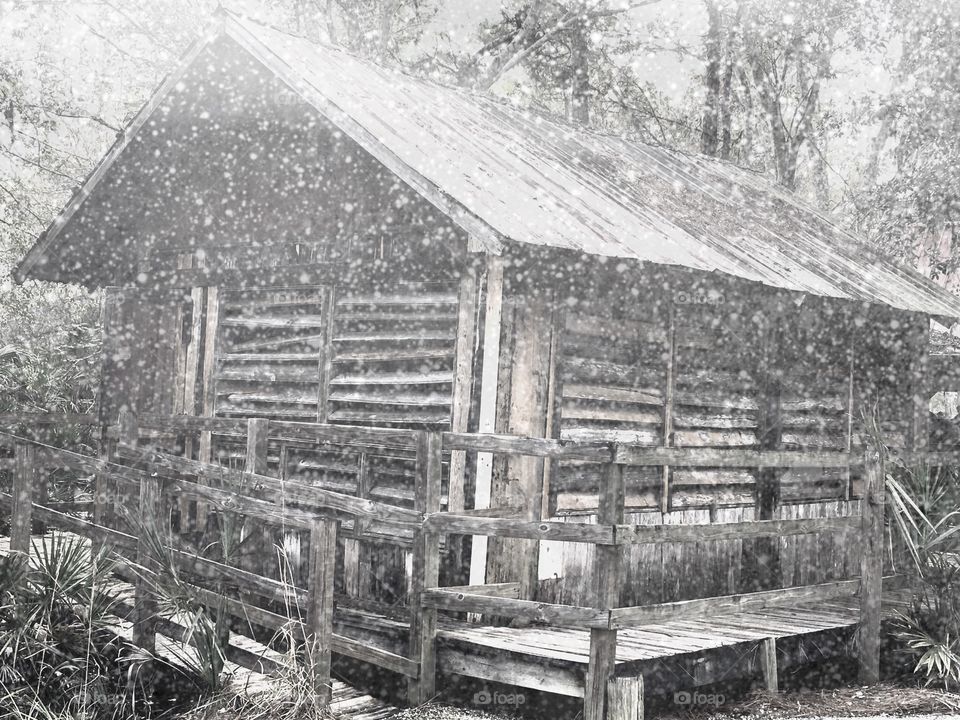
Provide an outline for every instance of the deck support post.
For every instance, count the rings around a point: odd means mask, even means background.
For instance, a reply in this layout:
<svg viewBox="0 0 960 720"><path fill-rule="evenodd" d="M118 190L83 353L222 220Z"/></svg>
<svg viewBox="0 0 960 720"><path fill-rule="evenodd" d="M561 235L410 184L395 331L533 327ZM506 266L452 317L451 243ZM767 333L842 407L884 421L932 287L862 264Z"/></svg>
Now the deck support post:
<svg viewBox="0 0 960 720"><path fill-rule="evenodd" d="M160 478L145 474L140 479L139 508L139 527L134 528L138 538L136 561L141 570L135 584L134 611L132 637L134 643L152 655L156 652L157 605L150 579L144 575L157 569L156 563L150 552L151 537L159 543L168 542L167 534L168 524L163 514L162 482ZM124 411L121 415L120 443L135 448L138 434L135 415ZM154 681L152 663L147 661L136 676L131 675L130 684L139 681L144 693L149 696Z"/></svg>
<svg viewBox="0 0 960 720"><path fill-rule="evenodd" d="M310 547L309 603L306 647L316 693L323 707L328 707L332 698L331 662L331 651L333 636L334 589L337 541L339 522L335 520L317 520L311 529Z"/></svg>
<svg viewBox="0 0 960 720"><path fill-rule="evenodd" d="M249 418L247 422L247 433L244 472L263 475L267 475L267 457L270 420L266 418ZM269 563L272 554L270 550L273 545L273 536L266 524L260 523L263 541L262 546L246 550L240 563L242 568L268 576ZM247 518L240 530L242 542L256 530L256 521L251 518Z"/></svg>
<svg viewBox="0 0 960 720"><path fill-rule="evenodd" d="M860 676L860 683L873 684L879 682L879 666L883 557L885 489L883 459L880 449L869 445L866 452L864 471L864 487L861 502L861 540L862 546L860 596L860 620L858 637Z"/></svg>
<svg viewBox="0 0 960 720"><path fill-rule="evenodd" d="M112 493L109 473L101 471L96 474L94 482L93 513L93 522L98 525L106 527L116 524L111 520L110 506ZM117 442L115 438L109 437L106 428L101 431L99 459L105 462L109 462L115 453ZM100 546L100 542L94 541L93 550L96 552Z"/></svg>
<svg viewBox="0 0 960 720"><path fill-rule="evenodd" d="M409 648L410 658L419 664L419 677L409 680L408 691L408 701L413 705L425 704L436 695L436 637L437 609L422 607L421 594L423 590L437 587L439 583L440 539L436 533L426 532L421 528L414 534L411 593L409 605L411 618ZM440 511L441 474L442 470L442 435L436 432L420 432L417 437L417 461L415 497L415 506L417 510L426 514Z"/></svg>
<svg viewBox="0 0 960 720"><path fill-rule="evenodd" d="M778 664L776 652L776 639L772 637L763 640L760 645L760 659L763 676L765 690L770 693L775 694L779 692L778 677Z"/></svg>
<svg viewBox="0 0 960 720"><path fill-rule="evenodd" d="M634 677L614 677L607 684L607 720L644 720L644 684L642 674Z"/></svg>
<svg viewBox="0 0 960 720"><path fill-rule="evenodd" d="M14 552L29 554L32 523L32 513L34 500L36 471L36 446L29 443L15 443L15 468L13 482L11 510L10 549Z"/></svg>
<svg viewBox="0 0 960 720"><path fill-rule="evenodd" d="M584 698L584 720L604 720L608 685L614 675L617 638L617 630L592 628L590 632L589 664L587 669ZM595 569L596 607L602 610L609 610L618 606L621 564L623 547L614 545L596 545L595 550ZM623 466L611 462L606 466L602 485L599 494L598 523L603 524L623 524L625 495Z"/></svg>

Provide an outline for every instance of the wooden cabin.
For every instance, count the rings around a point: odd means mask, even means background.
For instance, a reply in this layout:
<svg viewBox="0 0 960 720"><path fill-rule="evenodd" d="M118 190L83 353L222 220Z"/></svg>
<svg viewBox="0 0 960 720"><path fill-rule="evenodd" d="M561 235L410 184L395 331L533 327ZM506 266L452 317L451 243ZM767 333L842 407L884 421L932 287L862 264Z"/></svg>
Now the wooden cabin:
<svg viewBox="0 0 960 720"><path fill-rule="evenodd" d="M265 418L358 427L414 428L664 447L857 452L864 444L864 418L877 421L884 444L920 450L927 443L927 348L930 318L960 318L960 300L908 268L899 267L766 179L727 163L574 128L498 99L426 82L225 12L217 32L194 45L21 263L15 276L105 288L102 421L115 424L119 411L216 419ZM674 525L854 515L863 485L857 472L838 468L801 469L627 467L625 506L629 523ZM858 548L828 535L775 540L631 546L619 602L638 605L856 577ZM500 508L531 520L595 523L601 469L584 461L452 451L444 458L442 506L452 511ZM594 556L572 542L474 537L444 546L446 584L520 582L520 598L586 605ZM271 438L264 472L357 496L413 508L412 454L386 450L381 454ZM409 545L369 525L342 539L338 586L357 599L404 603L411 571ZM198 460L242 467L245 439L219 433L213 421L194 436L158 433L154 439ZM290 532L282 540L289 557L297 558L301 538ZM197 522L196 510L183 506L180 527Z"/></svg>

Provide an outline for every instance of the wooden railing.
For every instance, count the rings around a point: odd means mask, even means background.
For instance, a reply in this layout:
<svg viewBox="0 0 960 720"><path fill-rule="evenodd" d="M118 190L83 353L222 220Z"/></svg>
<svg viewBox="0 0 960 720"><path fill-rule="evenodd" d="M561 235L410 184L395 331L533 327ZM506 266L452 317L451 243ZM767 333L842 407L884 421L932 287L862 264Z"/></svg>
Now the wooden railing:
<svg viewBox="0 0 960 720"><path fill-rule="evenodd" d="M103 525L104 508L111 500L99 482L93 521L73 516L34 497L33 472L45 462L108 478L131 503L136 496L139 520L153 518L162 537L170 537L163 508L175 499L186 498L275 525L308 530L311 536L308 587L296 587L245 569L190 554L170 545L176 564L207 580L236 583L242 598L226 600L228 609L266 627L278 628L292 622L287 615L246 602L253 597L291 602L307 611L293 620L302 630L320 673L317 691L329 701L331 650L407 676L411 703L424 703L435 696L438 612L474 613L590 630L590 657L584 692L585 720L603 720L608 693L623 692L622 679L612 683L618 630L680 618L763 608L785 602L813 602L857 594L860 600L859 657L862 680L878 680L884 500L883 457L874 450L859 456L838 452L801 452L642 447L620 444L574 443L523 437L338 426L280 421L147 416L136 419L127 415L103 434L117 441L109 455L94 458L24 438L0 434L0 444L15 445L13 494L2 498L11 504L11 549L28 551L32 517L135 554L137 565L151 566L143 539ZM794 468L863 468L864 486L860 517L759 521L703 525L632 525L625 522L624 467L647 466ZM634 607L617 607L625 552L630 545L780 537L813 533L843 533L862 548L860 578L819 584ZM441 512L441 467L445 453L453 451L593 461L604 465L597 524L577 524L503 517L503 510ZM367 646L333 631L334 567L340 524L348 518L378 527L384 536L401 529L412 537L413 568L408 610L410 632L407 656ZM466 535L574 542L594 545L594 596L587 607L541 602L521 598L515 583L440 588L441 537ZM413 450L416 460L414 509L404 508L265 475L267 437L364 448ZM215 433L247 438L245 470L233 470L141 447L139 439L151 431ZM147 648L154 646L153 601L148 583L138 581L135 619L136 641ZM764 652L767 684L776 686L776 654ZM198 586L197 591L213 603L222 597ZM933 462L957 461L955 457L939 456Z"/></svg>

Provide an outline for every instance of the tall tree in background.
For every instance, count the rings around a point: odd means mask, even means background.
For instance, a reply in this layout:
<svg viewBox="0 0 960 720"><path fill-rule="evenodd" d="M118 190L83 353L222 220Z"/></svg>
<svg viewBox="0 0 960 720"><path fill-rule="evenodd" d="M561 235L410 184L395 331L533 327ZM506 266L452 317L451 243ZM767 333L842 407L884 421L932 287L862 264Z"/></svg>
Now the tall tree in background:
<svg viewBox="0 0 960 720"><path fill-rule="evenodd" d="M480 30L484 43L476 53L460 62L459 81L477 89L488 90L514 68L522 67L533 84L537 102L549 109L563 108L563 114L569 121L582 125L590 125L593 100L600 86L608 85L622 70L615 59L635 53L640 44L621 23L629 11L644 6L656 4L659 0L532 0L503 6L498 22L485 24Z"/></svg>
<svg viewBox="0 0 960 720"><path fill-rule="evenodd" d="M920 4L898 0L890 5L900 37L901 53L895 69L894 88L878 110L879 127L867 166L867 180L877 182L872 188L868 185L862 206L861 228L875 237L882 248L908 261L916 261L921 253L933 276L956 274L960 263L955 247L960 219L960 46L956 28L960 22L960 7L948 4L933 8Z"/></svg>
<svg viewBox="0 0 960 720"><path fill-rule="evenodd" d="M700 125L700 151L706 154L733 160L762 171L769 168L778 182L789 190L796 190L803 149L810 149L813 159L811 174L821 202L826 205L825 145L828 119L822 98L823 85L834 77L833 59L843 48L844 31L856 20L853 4L831 0L810 0L800 3L789 0L704 0L708 23L703 45L704 101Z"/></svg>
<svg viewBox="0 0 960 720"><path fill-rule="evenodd" d="M440 2L433 0L318 0L311 2L295 0L296 15L295 30L314 39L318 38L330 44L342 46L355 53L383 64L403 65L407 63L405 52L416 46L440 7Z"/></svg>

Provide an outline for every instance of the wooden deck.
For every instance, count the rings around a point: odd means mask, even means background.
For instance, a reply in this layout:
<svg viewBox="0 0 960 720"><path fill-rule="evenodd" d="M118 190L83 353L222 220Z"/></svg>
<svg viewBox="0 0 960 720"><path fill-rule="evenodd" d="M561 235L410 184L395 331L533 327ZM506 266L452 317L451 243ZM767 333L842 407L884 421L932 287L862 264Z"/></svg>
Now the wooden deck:
<svg viewBox="0 0 960 720"><path fill-rule="evenodd" d="M764 669L760 651L764 642L774 641L780 671L807 662L849 655L849 643L860 616L859 598L853 596L829 602L801 603L756 611L718 613L704 618L666 621L660 624L619 630L617 637L615 675L627 677L644 676L650 692L665 692L739 678L763 679ZM525 627L496 626L440 617L437 634L437 666L442 676L454 675L573 697L583 697L590 656L590 630L533 625ZM407 623L361 611L345 610L335 613L337 631L400 653L407 638ZM884 614L888 617L909 599L901 590L884 594ZM445 683L440 681L437 689L442 693Z"/></svg>
<svg viewBox="0 0 960 720"><path fill-rule="evenodd" d="M798 605L757 612L728 613L697 620L670 621L654 626L624 629L617 633L615 676L643 676L651 693L657 688L664 692L739 678L763 678L764 669L760 652L762 643L772 638L778 649L778 666L782 670L796 665L803 654L822 660L845 654L844 631L851 634L859 620L859 600L852 598L845 602ZM502 628L462 626L440 630L439 666L442 671L455 672L581 698L590 658L590 631L555 628ZM542 671L545 662L550 668L549 676Z"/></svg>
<svg viewBox="0 0 960 720"><path fill-rule="evenodd" d="M331 654L378 667L407 689L407 703L423 705L456 686L452 675L581 698L585 720L636 720L642 717L643 697L746 678L759 679L773 692L783 671L799 664L830 660L857 665L862 683L877 681L883 601L904 577L883 577L883 454L874 453L726 450L573 443L527 437L366 428L260 420L197 419L146 417L145 429L188 429L247 437L244 470L180 456L152 446L142 448L138 418L127 412L103 432L114 438L107 457L97 458L12 435L4 439L13 451L13 489L0 497L10 508L12 549L28 551L34 521L83 535L147 563L151 546L134 528L152 529L203 601L221 603L213 587L233 587L238 595L226 598L226 610L267 630L290 626L290 607L301 608L296 624L313 641L304 646L316 670L315 690L322 705L333 706ZM664 467L857 468L865 480L858 516L695 524L633 525L625 514L627 468ZM848 579L784 587L769 571L758 577L760 589L693 599L622 606L623 569L632 563L631 547L721 541L768 542L799 535L814 540L827 533L861 549L859 573L834 574ZM445 453L492 453L511 458L571 459L593 462L599 481L597 523L568 523L553 519L530 521L514 508L443 511ZM587 597L577 603L543 602L526 573L511 581L454 586L441 570L443 541L453 536L483 536L535 544L547 540L584 544L593 550ZM413 459L414 508L402 506L264 474L271 434L313 445L403 451ZM275 530L310 533L304 580L291 581L254 557L227 562L199 556L182 540L169 508L195 503L197 517L244 516ZM338 594L339 540L383 543L385 528L408 554L406 603ZM35 477L45 467L65 468L96 475L97 491L91 519L74 516L74 503L47 505ZM138 644L150 649L156 629L148 611L155 600L148 585L138 582L133 626ZM270 662L258 662L257 652L237 648L246 665L269 673ZM509 627L467 624L471 615L511 622ZM134 509L135 517L112 528L118 506Z"/></svg>

